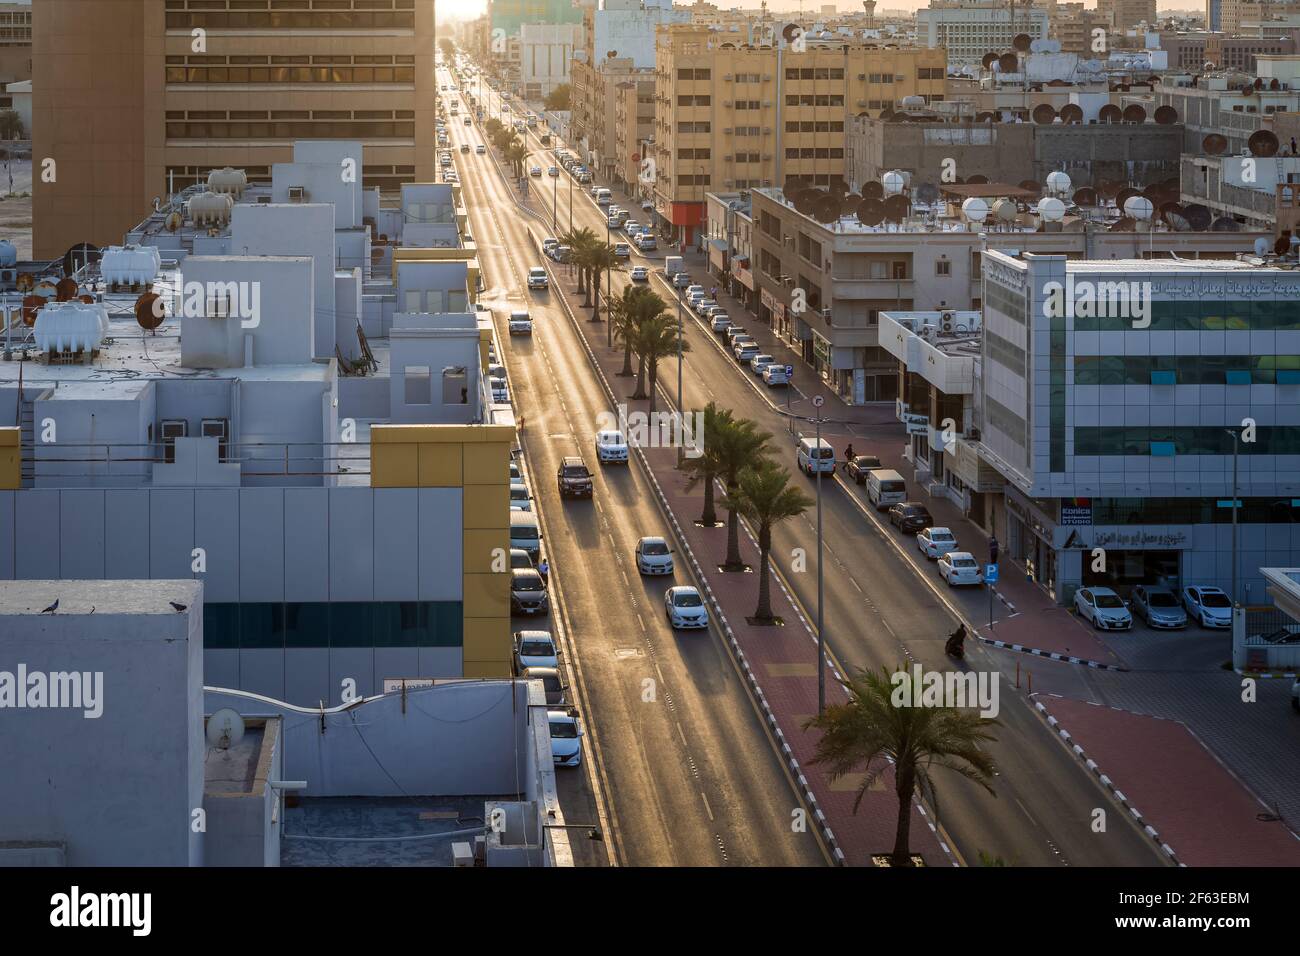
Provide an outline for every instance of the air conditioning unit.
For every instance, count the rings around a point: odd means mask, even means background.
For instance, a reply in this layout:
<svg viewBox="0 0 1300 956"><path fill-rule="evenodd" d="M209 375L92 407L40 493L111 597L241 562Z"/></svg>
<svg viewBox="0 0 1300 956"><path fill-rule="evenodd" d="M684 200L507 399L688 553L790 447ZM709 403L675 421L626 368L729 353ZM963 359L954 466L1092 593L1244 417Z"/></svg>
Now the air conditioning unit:
<svg viewBox="0 0 1300 956"><path fill-rule="evenodd" d="M307 192L304 186L290 186L288 189L288 196L289 202L296 203L306 202Z"/></svg>
<svg viewBox="0 0 1300 956"><path fill-rule="evenodd" d="M774 157L772 154L763 154L763 161L766 162L772 161Z"/></svg>
<svg viewBox="0 0 1300 956"><path fill-rule="evenodd" d="M201 420L201 437L210 437L218 439L218 454L219 460L224 461L228 460L229 420L225 418L210 418Z"/></svg>
<svg viewBox="0 0 1300 956"><path fill-rule="evenodd" d="M764 108L769 108L773 105L771 100L765 100L762 104Z"/></svg>
<svg viewBox="0 0 1300 956"><path fill-rule="evenodd" d="M733 81L735 77L731 74L727 74L722 78L726 81Z"/></svg>
<svg viewBox="0 0 1300 956"><path fill-rule="evenodd" d="M857 79L860 81L865 81L866 79L866 75L867 74L863 73L857 75Z"/></svg>
<svg viewBox="0 0 1300 956"><path fill-rule="evenodd" d="M763 135L771 135L773 131L771 127L763 127Z"/></svg>
<svg viewBox="0 0 1300 956"><path fill-rule="evenodd" d="M160 424L160 434L164 449L164 460L168 463L175 463L175 450L174 443L177 438L188 437L188 420L162 420Z"/></svg>
<svg viewBox="0 0 1300 956"><path fill-rule="evenodd" d="M857 107L866 107L868 101L862 100L857 100Z"/></svg>
<svg viewBox="0 0 1300 956"><path fill-rule="evenodd" d="M731 108L733 105L732 101L724 101L721 105L725 108Z"/></svg>
<svg viewBox="0 0 1300 956"><path fill-rule="evenodd" d="M763 74L763 82L772 82L773 78L772 74Z"/></svg>
<svg viewBox="0 0 1300 956"><path fill-rule="evenodd" d="M732 180L724 180L724 187L734 187L736 181Z"/></svg>
<svg viewBox="0 0 1300 956"><path fill-rule="evenodd" d="M724 128L722 131L724 135L733 135L733 128Z"/></svg>
<svg viewBox="0 0 1300 956"><path fill-rule="evenodd" d="M258 204L271 204L272 198L271 196L264 195L257 197Z"/></svg>
<svg viewBox="0 0 1300 956"><path fill-rule="evenodd" d="M955 319L955 313L948 311L941 313L941 323L943 331L950 334L953 330Z"/></svg>

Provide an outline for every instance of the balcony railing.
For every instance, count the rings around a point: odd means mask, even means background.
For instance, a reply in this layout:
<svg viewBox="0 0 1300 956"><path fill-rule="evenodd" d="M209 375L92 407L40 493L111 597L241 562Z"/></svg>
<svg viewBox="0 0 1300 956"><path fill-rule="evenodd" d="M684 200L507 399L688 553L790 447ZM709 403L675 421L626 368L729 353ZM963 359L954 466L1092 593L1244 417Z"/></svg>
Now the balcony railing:
<svg viewBox="0 0 1300 956"><path fill-rule="evenodd" d="M173 463L175 454L168 445L160 442L136 444L118 443L44 443L22 443L22 477L25 483L38 480L55 482L62 479L120 481L145 485L151 482L153 465ZM370 447L367 440L352 442L220 442L219 464L239 464L241 477L260 478L300 477L354 477L370 475Z"/></svg>

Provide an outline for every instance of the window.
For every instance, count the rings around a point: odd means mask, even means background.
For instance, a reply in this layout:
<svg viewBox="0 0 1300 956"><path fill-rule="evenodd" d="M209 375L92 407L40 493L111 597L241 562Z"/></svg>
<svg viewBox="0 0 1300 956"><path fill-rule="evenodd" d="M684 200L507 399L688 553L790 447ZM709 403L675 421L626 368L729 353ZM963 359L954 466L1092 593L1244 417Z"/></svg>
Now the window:
<svg viewBox="0 0 1300 956"><path fill-rule="evenodd" d="M466 370L464 366L445 367L442 371L442 401L443 405L468 404L468 382Z"/></svg>
<svg viewBox="0 0 1300 956"><path fill-rule="evenodd" d="M408 366L403 369L405 404L410 405L432 405L432 399L430 370L428 366Z"/></svg>
<svg viewBox="0 0 1300 956"><path fill-rule="evenodd" d="M935 274L938 276L951 276L951 261L944 258L942 258L935 263Z"/></svg>

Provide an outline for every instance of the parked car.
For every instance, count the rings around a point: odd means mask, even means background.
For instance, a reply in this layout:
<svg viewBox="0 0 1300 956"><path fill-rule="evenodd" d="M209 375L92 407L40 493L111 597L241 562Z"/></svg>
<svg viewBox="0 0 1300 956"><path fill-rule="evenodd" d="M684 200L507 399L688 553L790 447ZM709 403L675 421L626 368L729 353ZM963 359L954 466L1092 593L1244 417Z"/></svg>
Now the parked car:
<svg viewBox="0 0 1300 956"><path fill-rule="evenodd" d="M655 251L657 248L657 243L655 237L648 232L643 232L635 236L634 243L641 252Z"/></svg>
<svg viewBox="0 0 1300 956"><path fill-rule="evenodd" d="M629 218L623 221L622 226L626 233L629 237L639 233L641 227L639 221Z"/></svg>
<svg viewBox="0 0 1300 956"><path fill-rule="evenodd" d="M567 686L563 682L557 668L543 667L529 667L524 669L519 676L525 680L540 680L543 686L547 705L552 707L566 705Z"/></svg>
<svg viewBox="0 0 1300 956"><path fill-rule="evenodd" d="M595 442L598 463L603 464L612 462L626 464L629 459L629 451L626 439L621 432L614 430L607 430L596 433Z"/></svg>
<svg viewBox="0 0 1300 956"><path fill-rule="evenodd" d="M1130 594L1130 605L1133 612L1153 628L1181 628L1187 625L1188 617L1176 594L1171 589L1155 586L1135 585Z"/></svg>
<svg viewBox="0 0 1300 956"><path fill-rule="evenodd" d="M513 633L514 665L514 673L517 675L531 667L559 668L557 648L551 633L545 630L520 630Z"/></svg>
<svg viewBox="0 0 1300 956"><path fill-rule="evenodd" d="M763 380L769 387L782 386L788 386L789 380L785 366L780 364L774 363L763 370L762 376Z"/></svg>
<svg viewBox="0 0 1300 956"><path fill-rule="evenodd" d="M559 493L562 498L571 496L582 497L591 497L593 493L592 475L581 458L576 456L564 457L557 473L557 481Z"/></svg>
<svg viewBox="0 0 1300 956"><path fill-rule="evenodd" d="M728 315L724 312L714 312L710 319L710 325L713 331L719 333L727 331L731 321Z"/></svg>
<svg viewBox="0 0 1300 956"><path fill-rule="evenodd" d="M517 509L523 511L530 512L534 509L532 503L533 499L527 488L523 486L511 486L510 491L510 505L512 509Z"/></svg>
<svg viewBox="0 0 1300 956"><path fill-rule="evenodd" d="M512 614L532 615L545 613L548 609L548 598L546 582L537 570L521 569L511 569L511 608Z"/></svg>
<svg viewBox="0 0 1300 956"><path fill-rule="evenodd" d="M510 479L512 483L523 481L523 474L519 464L515 461L511 461L509 467Z"/></svg>
<svg viewBox="0 0 1300 956"><path fill-rule="evenodd" d="M528 512L510 512L510 547L525 550L536 562L540 557L540 542L542 537L536 515Z"/></svg>
<svg viewBox="0 0 1300 956"><path fill-rule="evenodd" d="M704 317L706 310L714 307L718 304L715 300L705 297L700 297L691 302L691 309L698 315Z"/></svg>
<svg viewBox="0 0 1300 956"><path fill-rule="evenodd" d="M747 331L744 327L736 325L730 325L723 331L723 336L726 340L729 346L733 345L736 338L743 335L747 335Z"/></svg>
<svg viewBox="0 0 1300 956"><path fill-rule="evenodd" d="M906 488L904 479L895 470L883 469L872 469L868 474L866 485L868 499L878 512L906 501Z"/></svg>
<svg viewBox="0 0 1300 956"><path fill-rule="evenodd" d="M924 505L916 502L902 502L892 506L888 511L890 523L907 533L915 533L933 525L933 518Z"/></svg>
<svg viewBox="0 0 1300 956"><path fill-rule="evenodd" d="M638 571L643 575L672 575L674 568L671 549L664 538L647 536L639 539L636 546L635 552Z"/></svg>
<svg viewBox="0 0 1300 956"><path fill-rule="evenodd" d="M1133 619L1126 605L1116 592L1108 587L1089 587L1076 590L1074 600L1077 612L1097 630L1126 630L1132 627Z"/></svg>
<svg viewBox="0 0 1300 956"><path fill-rule="evenodd" d="M539 571L544 579L549 577L546 569L525 550L511 547L510 552L510 569L534 569ZM519 486L512 485L512 491Z"/></svg>
<svg viewBox="0 0 1300 956"><path fill-rule="evenodd" d="M708 624L707 610L697 588L690 586L682 585L669 588L665 593L664 599L666 616L672 629L698 628L707 628Z"/></svg>
<svg viewBox="0 0 1300 956"><path fill-rule="evenodd" d="M630 281L637 282L649 282L649 270L643 266L636 266L631 269L629 275Z"/></svg>
<svg viewBox="0 0 1300 956"><path fill-rule="evenodd" d="M619 225L618 217L610 214L607 218L607 225L608 229L617 229Z"/></svg>
<svg viewBox="0 0 1300 956"><path fill-rule="evenodd" d="M971 553L962 551L949 551L939 557L937 565L938 572L950 586L969 585L977 585L983 583L983 569Z"/></svg>
<svg viewBox="0 0 1300 956"><path fill-rule="evenodd" d="M918 548L927 558L936 560L951 551L956 551L958 546L955 536L949 528L943 527L928 527L917 533L916 540Z"/></svg>
<svg viewBox="0 0 1300 956"><path fill-rule="evenodd" d="M750 368L753 373L760 376L765 368L775 362L774 357L769 354L760 352L750 360Z"/></svg>
<svg viewBox="0 0 1300 956"><path fill-rule="evenodd" d="M1232 620L1232 610L1230 598L1222 589L1212 586L1190 585L1183 588L1183 602L1189 616L1199 622L1204 628L1230 628Z"/></svg>
<svg viewBox="0 0 1300 956"><path fill-rule="evenodd" d="M554 766L571 767L579 767L582 759L582 739L584 732L579 719L568 711L561 709L552 709L547 711L553 761Z"/></svg>
<svg viewBox="0 0 1300 956"><path fill-rule="evenodd" d="M1300 713L1300 678L1297 678L1293 683L1291 691L1291 698L1292 708L1298 713Z"/></svg>
<svg viewBox="0 0 1300 956"><path fill-rule="evenodd" d="M877 456L863 455L856 455L846 463L846 470L849 476L859 485L865 485L869 471L880 469L882 464Z"/></svg>
<svg viewBox="0 0 1300 956"><path fill-rule="evenodd" d="M672 278L672 285L676 288L683 288L688 287L691 283L691 278L689 274L684 272L678 272Z"/></svg>
<svg viewBox="0 0 1300 956"><path fill-rule="evenodd" d="M757 343L750 338L747 342L742 336L733 347L733 351L737 360L742 363L750 362L759 352L759 347Z"/></svg>
<svg viewBox="0 0 1300 956"><path fill-rule="evenodd" d="M683 293L684 300L689 303L693 296L697 294L701 296L705 295L707 291L702 285L694 284L689 284Z"/></svg>

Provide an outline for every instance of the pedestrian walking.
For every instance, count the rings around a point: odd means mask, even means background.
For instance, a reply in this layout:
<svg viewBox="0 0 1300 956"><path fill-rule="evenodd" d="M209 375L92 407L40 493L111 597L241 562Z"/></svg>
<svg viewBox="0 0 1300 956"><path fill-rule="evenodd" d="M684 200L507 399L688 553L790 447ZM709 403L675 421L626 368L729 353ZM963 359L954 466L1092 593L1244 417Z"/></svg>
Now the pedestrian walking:
<svg viewBox="0 0 1300 956"><path fill-rule="evenodd" d="M995 536L991 535L989 539L989 563L997 566L999 553L999 544Z"/></svg>

